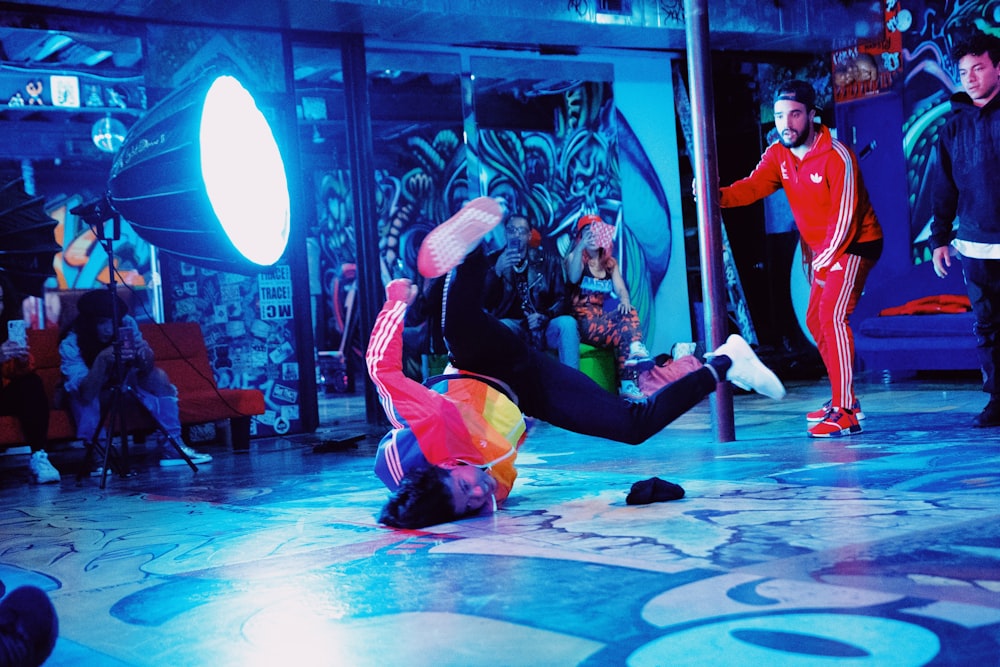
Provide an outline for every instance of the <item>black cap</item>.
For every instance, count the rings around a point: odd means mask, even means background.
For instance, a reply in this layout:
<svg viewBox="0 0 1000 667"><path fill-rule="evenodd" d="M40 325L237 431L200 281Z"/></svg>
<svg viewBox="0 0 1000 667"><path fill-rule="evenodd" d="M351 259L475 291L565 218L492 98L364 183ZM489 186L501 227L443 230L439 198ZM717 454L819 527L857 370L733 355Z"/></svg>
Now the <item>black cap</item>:
<svg viewBox="0 0 1000 667"><path fill-rule="evenodd" d="M816 95L815 91L809 83L801 80L791 80L781 84L775 89L773 101L785 100L797 102L804 104L808 110L815 109Z"/></svg>

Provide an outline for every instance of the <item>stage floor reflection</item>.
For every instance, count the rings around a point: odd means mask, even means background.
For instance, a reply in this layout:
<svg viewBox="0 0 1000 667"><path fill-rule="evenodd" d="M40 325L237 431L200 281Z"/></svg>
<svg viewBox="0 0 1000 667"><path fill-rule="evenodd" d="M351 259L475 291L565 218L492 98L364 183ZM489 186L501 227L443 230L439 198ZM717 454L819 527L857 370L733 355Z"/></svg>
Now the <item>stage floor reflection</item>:
<svg viewBox="0 0 1000 667"><path fill-rule="evenodd" d="M324 426L317 434L254 440L248 453L234 453L217 444L202 447L216 458L195 474L185 467L159 469L135 454L133 477L111 479L103 492L91 478L78 484L69 471L80 452L71 448L52 455L65 474L59 485L31 486L8 460L0 486L0 579L7 590L30 583L49 591L60 616L61 635L48 665L124 666L247 665L848 665L1000 664L1000 431L968 426L985 401L973 378L934 378L859 387L867 418L862 435L836 440L809 439L804 414L824 401L824 381L792 383L782 403L743 393L734 397L737 441L716 442L709 400L642 446L630 447L537 425L519 459L520 476L507 506L496 514L420 531L393 531L374 522L386 493L370 470L380 432L344 449L324 445L368 432L360 396L324 400ZM631 507L624 502L632 483L655 476L681 484L688 494L682 500Z"/></svg>

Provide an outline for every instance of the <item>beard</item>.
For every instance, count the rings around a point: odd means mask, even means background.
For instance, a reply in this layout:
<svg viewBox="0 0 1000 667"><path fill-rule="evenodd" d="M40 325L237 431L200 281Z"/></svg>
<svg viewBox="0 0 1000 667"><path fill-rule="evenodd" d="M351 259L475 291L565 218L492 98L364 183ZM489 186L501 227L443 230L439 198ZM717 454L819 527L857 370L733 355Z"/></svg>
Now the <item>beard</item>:
<svg viewBox="0 0 1000 667"><path fill-rule="evenodd" d="M810 132L811 128L807 127L802 131L795 135L795 139L790 141L786 139L784 132L778 135L778 139L785 148L797 148L800 146L804 146L809 139Z"/></svg>
<svg viewBox="0 0 1000 667"><path fill-rule="evenodd" d="M785 139L784 134L779 135L779 140L782 145L787 148L794 148L802 146L808 141L810 134L807 127L805 132L800 132L796 135L795 139L790 141Z"/></svg>

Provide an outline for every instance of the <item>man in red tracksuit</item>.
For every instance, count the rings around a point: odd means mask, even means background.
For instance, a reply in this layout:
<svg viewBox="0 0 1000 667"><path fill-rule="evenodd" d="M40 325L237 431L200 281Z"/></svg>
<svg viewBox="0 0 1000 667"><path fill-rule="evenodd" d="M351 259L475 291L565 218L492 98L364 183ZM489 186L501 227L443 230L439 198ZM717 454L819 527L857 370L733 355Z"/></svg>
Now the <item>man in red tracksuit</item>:
<svg viewBox="0 0 1000 667"><path fill-rule="evenodd" d="M862 179L857 158L851 150L832 136L828 128L814 122L816 95L811 85L804 81L795 80L779 85L774 94L774 118L780 140L767 148L757 166L749 176L721 189L720 204L723 208L748 205L781 189L785 192L811 264L811 288L806 319L808 328L817 344L831 383L831 400L806 417L813 424L807 432L814 437L838 437L860 433L863 415L853 387L854 343L848 320L863 290L866 278L881 254L883 234Z"/></svg>

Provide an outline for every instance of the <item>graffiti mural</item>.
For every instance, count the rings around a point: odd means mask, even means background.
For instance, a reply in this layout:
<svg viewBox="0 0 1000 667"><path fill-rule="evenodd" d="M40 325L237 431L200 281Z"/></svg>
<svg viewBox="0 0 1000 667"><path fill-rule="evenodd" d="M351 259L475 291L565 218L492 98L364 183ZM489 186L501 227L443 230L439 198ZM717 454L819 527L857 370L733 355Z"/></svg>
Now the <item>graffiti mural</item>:
<svg viewBox="0 0 1000 667"><path fill-rule="evenodd" d="M913 259L917 264L930 258L926 244L932 212L929 176L936 159L935 146L938 134L950 109L949 97L960 90L957 72L948 55L950 45L957 34L972 30L1000 34L1000 0L926 0L905 5L912 16L903 38L906 77L904 95L904 153L906 159Z"/></svg>
<svg viewBox="0 0 1000 667"><path fill-rule="evenodd" d="M166 320L198 322L204 337L217 386L221 389L260 389L265 396L266 412L251 419L251 435L282 435L300 431L299 390L299 366L296 359L291 294L291 268L286 264L279 264L258 275L235 274L199 268L168 255L161 256Z"/></svg>
<svg viewBox="0 0 1000 667"><path fill-rule="evenodd" d="M584 213L597 213L617 226L617 244L625 275L648 336L655 318L647 317L654 293L666 271L670 243L656 245L655 256L648 256L638 237L644 231L669 236L665 197L654 175L653 167L620 114L616 114L610 85L601 83L574 83L559 91L546 91L561 98L552 132L482 129L479 134L481 177L485 195L503 198L511 209L527 213L547 249L564 254L577 218ZM396 137L378 172L377 208L379 215L380 265L383 281L405 276L423 284L415 269L417 249L426 233L453 213L469 196L466 168L467 149L461 140L461 127L417 127ZM344 199L348 196L346 189L321 186L319 229L325 302L336 302L333 285L342 273L343 257L353 257L353 235ZM635 216L639 230L625 220L622 205L622 178L619 153L626 145L630 172L638 175L653 206ZM333 312L326 330L336 339L340 315ZM328 184L338 179L330 173L321 179Z"/></svg>
<svg viewBox="0 0 1000 667"><path fill-rule="evenodd" d="M96 229L69 211L85 201L79 194L63 198L47 209L47 213L58 222L55 232L57 242L64 248L54 259L58 289L89 289L106 285L110 278L109 256L100 239L98 232L105 235L113 234L111 222L105 222L101 231ZM126 221L122 219L119 238L113 242L114 263L116 271L115 278L118 282L137 288L145 287L151 279L150 245L140 238Z"/></svg>

